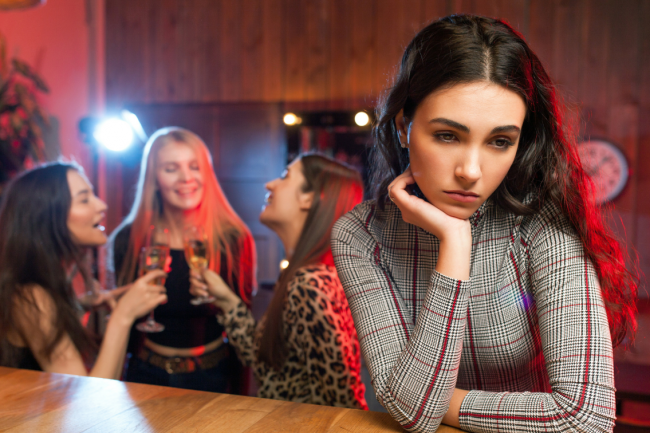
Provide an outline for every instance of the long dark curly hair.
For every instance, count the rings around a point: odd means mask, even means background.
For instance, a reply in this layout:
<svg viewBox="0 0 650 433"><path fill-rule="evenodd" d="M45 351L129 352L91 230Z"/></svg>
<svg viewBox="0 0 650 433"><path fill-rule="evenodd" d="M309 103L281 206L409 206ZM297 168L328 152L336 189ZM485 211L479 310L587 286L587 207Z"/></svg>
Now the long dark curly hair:
<svg viewBox="0 0 650 433"><path fill-rule="evenodd" d="M92 356L96 347L93 336L83 328L79 319L76 296L66 273L66 265L76 265L88 283L92 278L84 260L85 250L74 242L68 229L67 222L72 200L66 174L71 170L83 171L77 164L55 162L27 171L12 181L4 194L0 212L0 365L17 367L19 350L7 342L7 333L12 332L22 333L15 326L17 321L15 305L20 302L33 307L34 314L41 314L29 287L36 285L42 287L52 299L55 309L53 320L54 335L43 349L43 356L48 358L66 333L86 360ZM28 336L22 335L23 340L28 340Z"/></svg>
<svg viewBox="0 0 650 433"><path fill-rule="evenodd" d="M375 142L372 158L374 194L378 205L383 208L386 202L388 184L408 167L409 161L408 149L401 148L394 117L402 110L405 119L411 119L420 103L435 90L461 83L486 81L497 84L517 93L524 99L527 109L515 160L504 180L490 198L502 208L517 215L531 215L539 212L544 204L550 201L560 208L575 228L589 257L596 269L607 311L614 346L634 335L638 276L626 268L626 255L604 223L601 210L594 200L593 184L581 165L576 149L575 140L564 123L564 108L544 67L519 33L501 20L469 15L453 15L433 22L420 31L406 48L394 84L384 95L377 108L377 121L373 131Z"/></svg>

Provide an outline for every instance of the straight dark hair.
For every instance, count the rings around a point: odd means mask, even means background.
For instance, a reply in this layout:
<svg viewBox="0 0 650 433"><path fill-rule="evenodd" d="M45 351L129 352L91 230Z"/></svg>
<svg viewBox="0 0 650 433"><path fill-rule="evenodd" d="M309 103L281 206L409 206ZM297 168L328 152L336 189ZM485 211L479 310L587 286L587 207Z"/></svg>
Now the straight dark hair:
<svg viewBox="0 0 650 433"><path fill-rule="evenodd" d="M377 122L374 128L373 173L374 194L378 205L383 209L387 199L387 186L409 165L409 151L400 145L394 117L402 110L405 119L412 119L419 104L434 91L462 83L485 81L497 84L520 95L525 101L527 109L515 160L506 177L491 197L500 207L517 215L534 215L548 202L552 202L561 210L575 228L587 255L594 265L598 275L606 307L614 347L622 342L626 336L632 337L636 328L635 312L639 272L631 273L626 268L626 255L604 223L601 211L594 199L593 183L580 164L574 138L564 123L564 109L556 94L553 84L540 61L518 32L501 20L469 15L453 15L433 22L420 31L408 45L403 55L400 69L393 86L385 94L377 109Z"/></svg>
<svg viewBox="0 0 650 433"><path fill-rule="evenodd" d="M74 243L68 230L67 221L72 199L66 174L71 170L84 171L74 163L55 162L44 165L25 172L13 180L5 191L0 209L0 365L17 366L20 350L8 343L7 336L11 331L19 333L24 341L28 340L21 329L16 328L17 314L15 306L19 303L33 307L33 314L42 314L37 306L31 289L36 285L42 287L51 297L55 306L55 314L53 318L54 338L47 342L42 354L48 360L64 335L68 334L79 351L86 359L95 347L93 340L80 323L77 299L66 273L66 266L76 265L86 281L90 282L90 273L84 263L84 249Z"/></svg>
<svg viewBox="0 0 650 433"><path fill-rule="evenodd" d="M305 154L300 157L305 182L302 188L304 192L314 192L314 198L292 258L288 266L281 274L274 288L274 294L266 313L266 322L258 354L259 359L277 370L281 369L287 355L282 316L287 296L288 285L300 268L310 264L325 263L333 266L330 241L332 227L338 219L363 200L363 184L360 174L355 170L327 157L316 154Z"/></svg>

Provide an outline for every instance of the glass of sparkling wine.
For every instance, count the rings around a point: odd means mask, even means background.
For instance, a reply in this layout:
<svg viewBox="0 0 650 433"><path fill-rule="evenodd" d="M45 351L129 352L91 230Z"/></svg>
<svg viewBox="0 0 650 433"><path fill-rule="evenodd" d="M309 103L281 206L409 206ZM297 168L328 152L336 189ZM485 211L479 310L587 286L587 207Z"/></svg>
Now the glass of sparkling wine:
<svg viewBox="0 0 650 433"><path fill-rule="evenodd" d="M169 231L165 228L151 225L146 242L140 253L139 274L141 276L152 270L165 270L166 265L169 254ZM164 326L154 320L154 311L152 310L145 321L137 324L136 327L139 331L150 333L160 332L164 330ZM152 281L153 284L165 286L165 277L161 277Z"/></svg>
<svg viewBox="0 0 650 433"><path fill-rule="evenodd" d="M202 226L189 226L184 231L184 250L186 260L191 269L200 271L207 268L209 263L209 253L207 236ZM192 305L198 305L215 302L215 298L209 295L202 297L196 297L190 301Z"/></svg>

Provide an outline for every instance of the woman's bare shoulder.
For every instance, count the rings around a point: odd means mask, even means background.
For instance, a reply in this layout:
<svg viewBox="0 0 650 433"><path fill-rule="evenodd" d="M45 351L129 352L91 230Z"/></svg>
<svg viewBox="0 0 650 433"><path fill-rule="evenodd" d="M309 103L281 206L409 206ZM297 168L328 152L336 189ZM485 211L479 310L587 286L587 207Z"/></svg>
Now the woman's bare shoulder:
<svg viewBox="0 0 650 433"><path fill-rule="evenodd" d="M54 299L48 290L37 284L30 284L22 287L15 295L13 301L16 314L15 317L17 325L23 335L30 335L31 332L47 333L48 328L50 328L56 314L56 305Z"/></svg>

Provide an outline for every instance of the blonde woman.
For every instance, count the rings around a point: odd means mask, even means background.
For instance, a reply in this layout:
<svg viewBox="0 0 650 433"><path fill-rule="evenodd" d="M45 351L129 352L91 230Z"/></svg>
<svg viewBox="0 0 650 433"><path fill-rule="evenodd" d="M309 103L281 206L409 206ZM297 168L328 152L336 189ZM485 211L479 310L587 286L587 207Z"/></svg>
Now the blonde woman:
<svg viewBox="0 0 650 433"><path fill-rule="evenodd" d="M137 273L138 253L144 244L148 229L152 224L163 225L169 229L170 241L171 268L166 281L169 302L155 309L155 320L165 326L163 332L143 334L133 330L126 381L218 392L241 392L241 367L223 335L223 328L215 318L216 309L212 304L195 305L191 303L189 266L183 252L183 231L190 226L201 226L205 231L209 253L209 267L227 281L234 292L244 303L249 304L255 281L256 260L253 240L249 230L229 204L215 176L210 154L204 142L193 132L177 127L168 127L156 131L145 146L135 200L131 212L111 236L112 253L108 256L114 261L108 265L114 272L118 285L123 285L135 280Z"/></svg>

